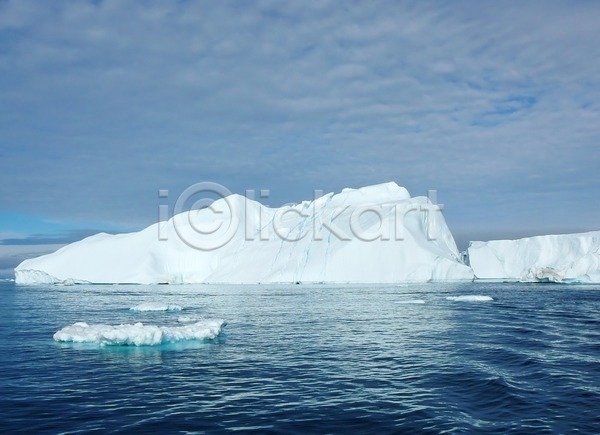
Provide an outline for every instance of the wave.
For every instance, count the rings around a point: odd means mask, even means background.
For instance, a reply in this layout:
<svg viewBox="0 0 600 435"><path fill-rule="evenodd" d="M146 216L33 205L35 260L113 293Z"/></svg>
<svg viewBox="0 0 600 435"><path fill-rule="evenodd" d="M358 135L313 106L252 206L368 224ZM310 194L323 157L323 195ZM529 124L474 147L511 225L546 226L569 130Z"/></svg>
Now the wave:
<svg viewBox="0 0 600 435"><path fill-rule="evenodd" d="M446 300L452 301L469 302L480 302L491 301L495 300L492 297L484 295L461 295L459 296L452 296L446 297Z"/></svg>
<svg viewBox="0 0 600 435"><path fill-rule="evenodd" d="M150 325L144 325L143 323L112 325L96 324L90 325L84 322L78 322L63 328L55 333L53 337L55 341L61 342L84 343L96 343L102 345L131 345L135 346L150 345L157 345L189 340L213 340L220 334L227 323L222 320L206 320L183 326L173 327Z"/></svg>
<svg viewBox="0 0 600 435"><path fill-rule="evenodd" d="M189 316L179 316L177 320L180 323L193 323L198 321L197 319Z"/></svg>
<svg viewBox="0 0 600 435"><path fill-rule="evenodd" d="M178 305L171 305L159 303L143 303L136 306L130 308L131 311L145 312L152 311L180 311L184 308Z"/></svg>

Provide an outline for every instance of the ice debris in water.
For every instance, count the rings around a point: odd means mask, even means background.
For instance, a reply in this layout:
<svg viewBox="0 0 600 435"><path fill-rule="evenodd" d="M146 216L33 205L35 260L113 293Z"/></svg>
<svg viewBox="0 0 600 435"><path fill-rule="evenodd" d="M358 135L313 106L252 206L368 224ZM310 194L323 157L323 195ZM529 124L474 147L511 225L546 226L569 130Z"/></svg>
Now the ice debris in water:
<svg viewBox="0 0 600 435"><path fill-rule="evenodd" d="M462 295L458 296L450 296L445 298L450 301L469 302L478 302L493 301L493 298L489 296L481 295Z"/></svg>
<svg viewBox="0 0 600 435"><path fill-rule="evenodd" d="M143 303L130 308L131 311L147 312L148 311L181 311L182 307L178 305L171 305L159 303Z"/></svg>
<svg viewBox="0 0 600 435"><path fill-rule="evenodd" d="M116 325L94 324L90 325L84 322L78 322L63 328L55 333L53 337L55 341L62 342L85 343L96 343L102 345L131 345L135 346L164 344L188 340L210 340L215 338L219 335L226 324L224 320L206 320L182 326L173 327L150 325L145 325L141 323Z"/></svg>

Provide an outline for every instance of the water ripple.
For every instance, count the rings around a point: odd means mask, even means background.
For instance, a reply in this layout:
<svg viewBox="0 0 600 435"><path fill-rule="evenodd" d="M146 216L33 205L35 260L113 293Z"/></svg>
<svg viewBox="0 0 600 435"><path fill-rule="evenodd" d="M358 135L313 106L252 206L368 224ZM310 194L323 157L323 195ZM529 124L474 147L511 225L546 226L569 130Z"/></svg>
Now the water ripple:
<svg viewBox="0 0 600 435"><path fill-rule="evenodd" d="M411 433L533 433L600 432L597 411L600 407L600 287L578 286L467 283L406 286L244 286L129 286L75 286L67 288L18 287L2 283L5 302L0 311L0 325L6 333L0 345L0 428L3 432L68 433L91 432L216 432L240 430L261 433ZM189 319L228 318L226 331L211 341L181 342L145 347L53 343L52 336L60 327L78 322L113 325L147 322L181 329L180 314L166 311L131 312L122 308L149 303L169 305L172 300L185 307Z"/></svg>

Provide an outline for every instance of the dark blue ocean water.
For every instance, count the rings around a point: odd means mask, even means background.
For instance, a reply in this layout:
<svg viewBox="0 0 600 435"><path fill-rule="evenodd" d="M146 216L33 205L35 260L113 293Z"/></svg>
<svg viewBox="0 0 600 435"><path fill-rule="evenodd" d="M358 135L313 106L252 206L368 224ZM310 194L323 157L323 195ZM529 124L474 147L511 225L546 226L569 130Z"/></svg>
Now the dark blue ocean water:
<svg viewBox="0 0 600 435"><path fill-rule="evenodd" d="M16 287L11 283L2 283L0 311L0 433L150 432L213 432L244 431L262 433L569 433L600 433L600 286L465 283L388 286L205 286L64 286ZM56 343L51 336L60 328L78 322L116 324L141 322L164 326L177 326L179 316L228 320L224 333L214 340L143 347ZM184 306L181 312L132 312L128 308L143 302L160 302ZM487 295L495 300L484 302L446 300L446 296ZM422 298L422 304L404 302Z"/></svg>

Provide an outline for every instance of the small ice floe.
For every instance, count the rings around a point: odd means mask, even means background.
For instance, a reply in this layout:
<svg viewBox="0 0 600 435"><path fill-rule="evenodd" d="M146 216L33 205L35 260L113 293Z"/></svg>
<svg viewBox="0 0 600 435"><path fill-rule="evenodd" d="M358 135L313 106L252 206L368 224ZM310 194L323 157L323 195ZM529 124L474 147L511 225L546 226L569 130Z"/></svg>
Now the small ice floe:
<svg viewBox="0 0 600 435"><path fill-rule="evenodd" d="M422 299L411 299L409 300L401 300L395 302L398 304L425 304L425 301Z"/></svg>
<svg viewBox="0 0 600 435"><path fill-rule="evenodd" d="M181 311L182 307L178 305L172 305L160 303L143 303L130 308L131 311L145 312L154 311Z"/></svg>
<svg viewBox="0 0 600 435"><path fill-rule="evenodd" d="M78 322L63 328L55 333L53 337L55 341L61 342L84 343L96 343L100 345L131 345L135 346L150 345L157 345L189 340L210 340L215 338L219 335L226 324L224 320L206 320L183 326L173 327L150 325L145 325L141 323L116 325L94 324L90 325L84 322Z"/></svg>
<svg viewBox="0 0 600 435"><path fill-rule="evenodd" d="M482 302L491 301L495 300L492 297L484 295L461 295L459 296L452 296L446 297L446 300L452 301L465 302Z"/></svg>

